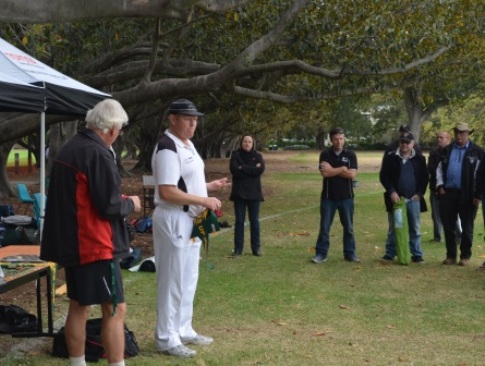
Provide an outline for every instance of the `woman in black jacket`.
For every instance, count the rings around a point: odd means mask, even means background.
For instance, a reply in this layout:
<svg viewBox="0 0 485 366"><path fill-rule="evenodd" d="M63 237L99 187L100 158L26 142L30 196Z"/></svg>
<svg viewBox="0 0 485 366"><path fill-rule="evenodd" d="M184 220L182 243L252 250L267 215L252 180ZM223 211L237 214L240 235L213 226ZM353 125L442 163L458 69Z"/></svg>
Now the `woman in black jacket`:
<svg viewBox="0 0 485 366"><path fill-rule="evenodd" d="M233 152L230 161L230 169L232 176L232 188L230 200L234 202L235 223L234 242L234 247L233 256L241 256L244 244L244 229L246 210L247 208L250 224L251 246L253 255L257 256L261 256L260 249L260 233L259 216L260 202L264 200L261 185L261 176L265 169L265 167L262 155L255 150L255 141L253 136L245 133L240 142L239 149Z"/></svg>

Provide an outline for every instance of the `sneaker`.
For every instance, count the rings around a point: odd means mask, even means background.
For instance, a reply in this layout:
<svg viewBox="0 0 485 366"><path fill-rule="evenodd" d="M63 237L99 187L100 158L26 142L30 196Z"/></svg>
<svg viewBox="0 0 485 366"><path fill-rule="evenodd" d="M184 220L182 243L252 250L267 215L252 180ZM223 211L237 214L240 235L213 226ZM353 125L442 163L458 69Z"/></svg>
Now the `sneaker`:
<svg viewBox="0 0 485 366"><path fill-rule="evenodd" d="M326 262L328 258L318 254L316 255L312 258L312 262L317 264Z"/></svg>
<svg viewBox="0 0 485 366"><path fill-rule="evenodd" d="M454 258L446 258L442 263L442 264L447 265L452 265L456 264L456 259Z"/></svg>
<svg viewBox="0 0 485 366"><path fill-rule="evenodd" d="M420 264L424 264L425 262L422 256L413 256L412 258L412 262L415 263Z"/></svg>
<svg viewBox="0 0 485 366"><path fill-rule="evenodd" d="M459 266L467 266L469 264L470 260L471 259L465 258L461 259L460 260L458 263Z"/></svg>
<svg viewBox="0 0 485 366"><path fill-rule="evenodd" d="M360 259L356 256L355 255L353 256L344 258L345 260L345 261L357 263L360 263Z"/></svg>
<svg viewBox="0 0 485 366"><path fill-rule="evenodd" d="M189 348L182 344L181 344L174 347L164 351L162 352L165 354L179 357L188 358L194 357L196 355L196 351Z"/></svg>
<svg viewBox="0 0 485 366"><path fill-rule="evenodd" d="M209 345L213 343L213 338L206 336L198 334L195 337L191 338L187 338L185 339L181 338L182 343L184 344L203 345Z"/></svg>

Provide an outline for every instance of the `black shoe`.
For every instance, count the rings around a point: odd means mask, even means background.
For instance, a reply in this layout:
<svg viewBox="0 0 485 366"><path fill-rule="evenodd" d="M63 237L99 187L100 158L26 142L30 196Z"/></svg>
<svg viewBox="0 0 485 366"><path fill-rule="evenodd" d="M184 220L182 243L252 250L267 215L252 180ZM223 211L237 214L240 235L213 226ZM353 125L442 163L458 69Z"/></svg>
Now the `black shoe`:
<svg viewBox="0 0 485 366"><path fill-rule="evenodd" d="M413 256L412 258L412 262L415 263L420 264L424 264L425 262L422 256Z"/></svg>
<svg viewBox="0 0 485 366"><path fill-rule="evenodd" d="M349 262L360 263L360 259L357 256L353 255L354 256L344 258L345 260Z"/></svg>
<svg viewBox="0 0 485 366"><path fill-rule="evenodd" d="M384 264L391 264L394 260L394 258L389 257L391 256L385 255L381 258L381 263Z"/></svg>
<svg viewBox="0 0 485 366"><path fill-rule="evenodd" d="M240 252L233 251L231 254L232 257L238 257L242 255L242 253Z"/></svg>
<svg viewBox="0 0 485 366"><path fill-rule="evenodd" d="M262 256L260 252L258 250L257 252L253 252L253 256L261 257Z"/></svg>

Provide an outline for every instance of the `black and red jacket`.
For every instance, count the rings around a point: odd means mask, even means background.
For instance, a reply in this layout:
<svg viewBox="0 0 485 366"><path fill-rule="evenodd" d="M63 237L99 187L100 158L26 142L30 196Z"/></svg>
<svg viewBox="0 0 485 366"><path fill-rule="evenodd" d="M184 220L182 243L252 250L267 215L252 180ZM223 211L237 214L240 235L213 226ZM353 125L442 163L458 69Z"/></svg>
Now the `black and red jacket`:
<svg viewBox="0 0 485 366"><path fill-rule="evenodd" d="M134 205L131 199L121 197L121 179L113 153L98 136L95 132L89 129L82 129L60 149L52 168L46 204L45 220L41 248L41 259L58 263L64 266L75 266L97 261L123 257L129 253L129 241L123 218L134 211Z"/></svg>

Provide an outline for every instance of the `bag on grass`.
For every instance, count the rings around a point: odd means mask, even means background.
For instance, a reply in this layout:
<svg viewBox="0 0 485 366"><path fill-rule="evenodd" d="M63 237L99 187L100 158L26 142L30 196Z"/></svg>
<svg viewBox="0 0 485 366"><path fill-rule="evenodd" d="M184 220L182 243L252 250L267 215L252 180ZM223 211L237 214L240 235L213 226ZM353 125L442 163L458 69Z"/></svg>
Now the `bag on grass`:
<svg viewBox="0 0 485 366"><path fill-rule="evenodd" d="M7 333L5 334L24 332L32 332L37 330L37 317L34 315L29 313L23 309L15 305L0 305L0 333Z"/></svg>
<svg viewBox="0 0 485 366"><path fill-rule="evenodd" d="M105 358L105 353L101 338L101 330L102 318L97 318L95 319L89 319L86 324L85 358L87 362L98 362L100 358ZM53 348L52 355L56 357L67 358L69 357L67 346L65 342L64 328L63 326L54 337ZM125 358L136 356L139 352L139 348L133 333L124 324L125 346L124 354Z"/></svg>
<svg viewBox="0 0 485 366"><path fill-rule="evenodd" d="M396 240L396 249L398 261L398 264L409 265L411 261L411 255L409 245L409 235L407 215L407 208L405 200L402 196L399 201L393 205L394 228Z"/></svg>
<svg viewBox="0 0 485 366"><path fill-rule="evenodd" d="M120 263L120 267L123 269L129 269L137 264L142 260L142 256L141 249L136 247L132 247L131 249L130 247L130 254L122 259L121 259Z"/></svg>
<svg viewBox="0 0 485 366"><path fill-rule="evenodd" d="M148 233L152 232L152 219L148 217L144 217L144 218L137 220L134 225L135 229L136 232L141 233Z"/></svg>

